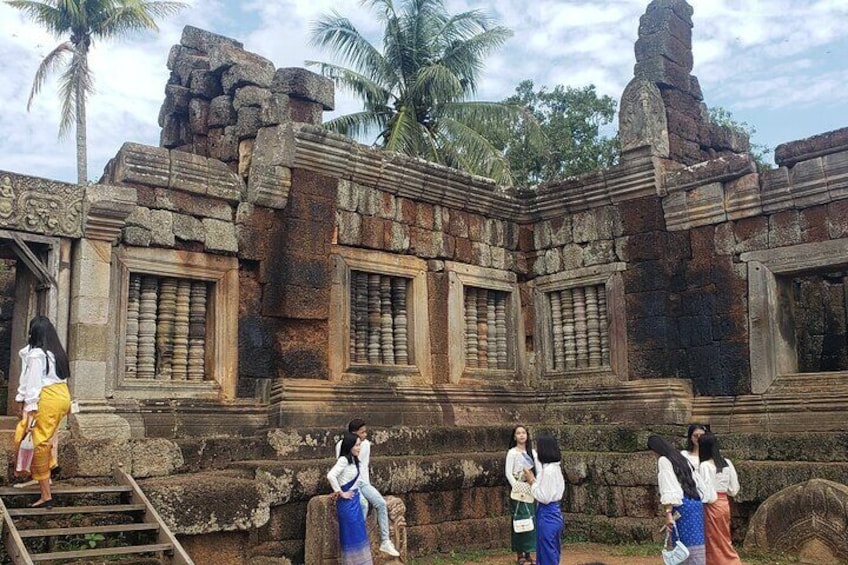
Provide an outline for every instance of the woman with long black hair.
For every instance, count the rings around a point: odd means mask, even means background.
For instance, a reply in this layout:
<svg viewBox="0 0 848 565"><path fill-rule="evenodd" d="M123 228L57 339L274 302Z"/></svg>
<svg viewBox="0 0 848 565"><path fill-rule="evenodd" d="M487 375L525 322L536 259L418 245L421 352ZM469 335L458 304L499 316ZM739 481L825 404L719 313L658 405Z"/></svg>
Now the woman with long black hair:
<svg viewBox="0 0 848 565"><path fill-rule="evenodd" d="M526 426L518 425L513 429L509 449L506 456L505 467L505 474L512 493L515 488L516 483L525 482L524 470L534 468L536 454L532 447L532 441ZM536 550L536 531L534 522L534 530L519 533L512 530L511 539L511 546L517 557L517 565L530 565L534 563L531 556ZM510 512L513 519L528 519L535 520L535 500L527 488L527 498L522 500L513 497L524 497L523 493L517 493L510 497Z"/></svg>
<svg viewBox="0 0 848 565"><path fill-rule="evenodd" d="M712 485L718 496L714 502L705 504L705 529L707 562L711 565L741 565L741 561L732 544L730 524L731 514L728 496L734 497L740 489L736 471L731 461L723 457L720 452L718 442L714 434L708 432L700 437L700 473L704 482Z"/></svg>
<svg viewBox="0 0 848 565"><path fill-rule="evenodd" d="M340 564L345 565L372 565L372 559L365 520L361 507L359 489L355 487L360 475L358 456L361 448L361 440L355 433L345 432L340 447L339 457L327 476L334 493L339 530L340 544Z"/></svg>
<svg viewBox="0 0 848 565"><path fill-rule="evenodd" d="M16 398L20 406L21 419L16 430L15 439L18 444L23 440L27 430L31 430L34 452L30 470L33 479L38 481L41 496L32 507L53 507L50 480L51 470L58 465L53 449L54 436L63 417L69 412L71 401L69 390L66 382L70 375L69 363L67 355L50 320L43 316L37 316L31 321L27 345L19 353L22 360L22 372Z"/></svg>
<svg viewBox="0 0 848 565"><path fill-rule="evenodd" d="M705 565L704 512L702 498L710 499L703 494L705 490L700 477L686 457L659 435L651 435L647 442L647 447L657 455L658 483L661 503L665 512L666 527L671 530L673 536L678 536L689 551L689 558L685 561L685 565ZM675 527L674 511L679 514Z"/></svg>
<svg viewBox="0 0 848 565"><path fill-rule="evenodd" d="M537 541L537 565L559 565L561 552L561 536L564 525L561 506L565 485L561 467L561 452L555 438L547 435L537 437L537 455L536 474L530 468L524 471L526 479L531 485L531 491L537 502L536 517Z"/></svg>

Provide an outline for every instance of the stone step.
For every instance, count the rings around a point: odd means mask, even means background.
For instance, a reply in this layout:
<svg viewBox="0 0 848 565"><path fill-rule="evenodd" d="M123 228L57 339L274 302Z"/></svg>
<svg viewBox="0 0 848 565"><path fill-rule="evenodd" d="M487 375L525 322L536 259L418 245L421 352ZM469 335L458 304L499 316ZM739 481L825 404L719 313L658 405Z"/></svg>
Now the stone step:
<svg viewBox="0 0 848 565"><path fill-rule="evenodd" d="M115 555L141 554L150 553L165 553L173 550L173 546L168 543L164 544L151 544L135 546L103 548L63 552L57 552L30 554L30 559L34 562L52 561L62 559L73 559L97 557L103 557Z"/></svg>

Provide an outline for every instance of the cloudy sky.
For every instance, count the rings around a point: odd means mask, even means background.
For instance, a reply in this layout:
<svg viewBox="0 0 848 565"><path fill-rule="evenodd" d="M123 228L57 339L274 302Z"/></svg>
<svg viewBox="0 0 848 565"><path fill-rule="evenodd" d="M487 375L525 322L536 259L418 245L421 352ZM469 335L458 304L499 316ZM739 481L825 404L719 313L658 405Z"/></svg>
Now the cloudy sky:
<svg viewBox="0 0 848 565"><path fill-rule="evenodd" d="M695 10L694 47L695 66L708 106L722 106L758 130L754 141L771 146L848 125L848 37L843 32L848 16L846 0L689 0ZM157 117L167 79L166 59L171 45L178 43L182 27L189 24L239 39L247 48L272 60L278 67L301 66L306 59L329 60L329 55L309 48L307 38L311 21L334 8L351 18L363 33L378 40L380 31L373 15L354 0L193 0L181 14L161 23L161 33L139 35L123 41L95 44L90 62L96 78L96 93L88 105L89 175L94 180L125 140L158 145ZM595 84L599 92L618 98L632 75L639 18L648 4L647 0L445 0L450 12L481 9L514 31L514 37L488 60L478 98L497 101L511 95L519 81L530 78L539 86ZM18 12L0 2L0 165L0 169L69 181L76 180L73 136L57 141L59 111L54 83L48 83L27 113L27 97L39 61L60 42L25 20ZM337 94L337 111L346 112L358 109L356 102Z"/></svg>

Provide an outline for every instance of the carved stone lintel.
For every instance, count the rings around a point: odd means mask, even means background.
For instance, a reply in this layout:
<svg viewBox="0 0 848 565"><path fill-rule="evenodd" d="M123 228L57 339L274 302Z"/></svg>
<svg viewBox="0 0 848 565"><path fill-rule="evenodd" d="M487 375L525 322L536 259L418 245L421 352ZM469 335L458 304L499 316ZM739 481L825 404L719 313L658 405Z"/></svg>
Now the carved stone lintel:
<svg viewBox="0 0 848 565"><path fill-rule="evenodd" d="M76 185L0 171L0 228L7 228L35 233L72 237L81 237L83 228L82 216L84 188Z"/></svg>

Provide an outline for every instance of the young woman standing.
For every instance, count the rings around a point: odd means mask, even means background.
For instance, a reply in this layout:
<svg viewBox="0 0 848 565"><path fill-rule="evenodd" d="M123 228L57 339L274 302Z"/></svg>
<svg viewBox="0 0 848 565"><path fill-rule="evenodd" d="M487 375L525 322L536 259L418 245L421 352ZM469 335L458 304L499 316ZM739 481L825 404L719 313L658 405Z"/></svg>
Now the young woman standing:
<svg viewBox="0 0 848 565"><path fill-rule="evenodd" d="M339 528L340 546L340 564L345 565L373 565L365 521L361 507L359 490L355 487L360 475L358 456L361 448L361 441L356 434L345 432L340 448L340 455L332 469L328 472L327 477L336 498L336 510Z"/></svg>
<svg viewBox="0 0 848 565"><path fill-rule="evenodd" d="M679 513L675 530L680 539L689 550L689 558L685 561L685 565L706 565L704 541L704 512L701 492L704 490L700 476L685 457L676 449L660 436L653 435L648 438L647 447L657 455L658 483L661 503L665 514L666 527L670 530L675 526L674 512Z"/></svg>
<svg viewBox="0 0 848 565"><path fill-rule="evenodd" d="M730 460L722 457L716 437L708 431L699 439L700 473L705 483L712 485L717 493L717 500L704 506L705 514L706 558L709 565L741 565L742 563L732 544L730 525L730 507L728 498L736 495L740 489L736 471Z"/></svg>
<svg viewBox="0 0 848 565"><path fill-rule="evenodd" d="M31 507L53 507L53 502L50 484L51 470L58 465L54 451L54 436L62 419L70 410L71 398L66 382L70 375L69 363L67 355L50 320L43 316L37 316L31 321L27 345L19 353L22 360L22 372L16 398L20 408L21 419L16 429L15 440L20 444L29 428L33 437L34 451L31 467L31 477L39 483L41 497Z"/></svg>
<svg viewBox="0 0 848 565"><path fill-rule="evenodd" d="M537 476L530 468L524 471L525 477L531 485L531 491L538 504L536 511L537 545L537 565L559 565L561 552L561 538L564 522L560 505L564 494L565 483L561 468L561 452L554 437L543 435L537 439Z"/></svg>
<svg viewBox="0 0 848 565"><path fill-rule="evenodd" d="M681 451L681 453L692 465L695 471L698 471L700 462L699 455L699 438L708 431L704 424L694 423L688 426L686 438L686 449Z"/></svg>
<svg viewBox="0 0 848 565"><path fill-rule="evenodd" d="M532 442L526 427L518 424L513 430L510 443L510 448L507 453L505 465L505 474L510 486L511 492L517 482L525 482L524 469L534 469L536 454L532 447ZM530 565L534 563L530 554L536 551L536 531L534 522L534 530L518 533L513 530L511 534L511 546L517 557L517 565ZM524 519L529 518L535 520L535 502L531 494L529 500L517 500L510 498L510 511L513 519Z"/></svg>

